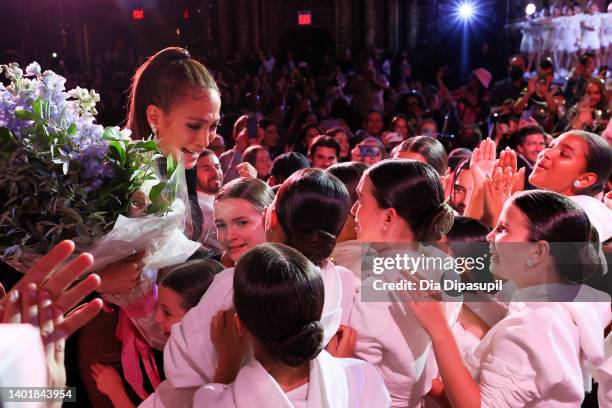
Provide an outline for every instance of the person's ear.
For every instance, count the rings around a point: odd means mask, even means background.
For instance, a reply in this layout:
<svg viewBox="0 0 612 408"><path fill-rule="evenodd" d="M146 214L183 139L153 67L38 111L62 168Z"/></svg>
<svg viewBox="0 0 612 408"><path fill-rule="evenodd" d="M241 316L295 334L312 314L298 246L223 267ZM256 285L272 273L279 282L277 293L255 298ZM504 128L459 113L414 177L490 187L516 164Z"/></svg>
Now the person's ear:
<svg viewBox="0 0 612 408"><path fill-rule="evenodd" d="M149 126L153 129L157 129L159 126L162 115L163 114L160 108L155 105L151 104L147 106L146 111L146 115Z"/></svg>
<svg viewBox="0 0 612 408"><path fill-rule="evenodd" d="M382 223L382 227L384 231L389 230L396 219L397 217L397 213L395 209L393 208L389 208L384 211L384 217Z"/></svg>
<svg viewBox="0 0 612 408"><path fill-rule="evenodd" d="M277 230L279 221L278 220L278 215L276 210L272 207L268 209L268 216L269 222L268 229L273 231Z"/></svg>
<svg viewBox="0 0 612 408"><path fill-rule="evenodd" d="M596 183L597 179L597 175L592 172L587 172L589 173L584 173L579 176L572 184L572 186L575 191L580 191L585 189L591 186Z"/></svg>
<svg viewBox="0 0 612 408"><path fill-rule="evenodd" d="M536 266L540 264L549 257L550 253L550 245L547 241L541 240L533 245L533 249L528 257L526 261L527 265L531 267Z"/></svg>
<svg viewBox="0 0 612 408"><path fill-rule="evenodd" d="M266 226L267 220L267 214L268 208L267 206L263 208L261 215L262 219L261 217L262 224L264 227L264 229L267 229L267 224Z"/></svg>

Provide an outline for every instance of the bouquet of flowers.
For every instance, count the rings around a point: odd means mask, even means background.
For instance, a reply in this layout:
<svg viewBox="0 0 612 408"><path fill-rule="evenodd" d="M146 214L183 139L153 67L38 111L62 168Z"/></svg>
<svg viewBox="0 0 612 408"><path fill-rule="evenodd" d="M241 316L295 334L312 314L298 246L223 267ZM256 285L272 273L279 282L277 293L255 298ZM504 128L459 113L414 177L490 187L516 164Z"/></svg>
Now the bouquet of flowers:
<svg viewBox="0 0 612 408"><path fill-rule="evenodd" d="M163 182L156 164L160 156L155 140L132 142L129 131L113 127L105 128L95 122L98 93L77 87L65 92L65 79L51 71L43 71L35 61L23 71L17 64L0 65L0 72L8 81L0 84L0 258L22 271L62 239L73 239L79 251L93 251L97 268L140 250L150 253L144 263L149 267L162 267L169 263L184 260L200 245L188 240L182 232L189 211L183 172L181 166L168 157L166 173L167 179Z"/></svg>

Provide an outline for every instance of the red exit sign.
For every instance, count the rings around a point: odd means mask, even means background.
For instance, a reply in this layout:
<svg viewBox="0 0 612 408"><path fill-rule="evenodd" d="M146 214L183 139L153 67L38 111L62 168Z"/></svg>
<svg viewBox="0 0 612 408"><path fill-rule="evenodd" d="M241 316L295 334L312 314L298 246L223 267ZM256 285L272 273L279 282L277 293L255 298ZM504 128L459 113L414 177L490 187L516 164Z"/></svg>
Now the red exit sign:
<svg viewBox="0 0 612 408"><path fill-rule="evenodd" d="M142 9L133 9L132 12L132 19L135 20L143 20L144 18L144 10Z"/></svg>
<svg viewBox="0 0 612 408"><path fill-rule="evenodd" d="M308 26L312 24L312 18L311 11L309 10L301 10L299 11L298 12L298 25L301 26Z"/></svg>

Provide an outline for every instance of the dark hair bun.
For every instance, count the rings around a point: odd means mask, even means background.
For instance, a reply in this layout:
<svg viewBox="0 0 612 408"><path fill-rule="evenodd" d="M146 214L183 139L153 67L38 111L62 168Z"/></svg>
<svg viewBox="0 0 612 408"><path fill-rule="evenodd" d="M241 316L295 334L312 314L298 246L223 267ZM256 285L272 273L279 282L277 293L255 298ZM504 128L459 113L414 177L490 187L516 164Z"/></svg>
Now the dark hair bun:
<svg viewBox="0 0 612 408"><path fill-rule="evenodd" d="M323 339L323 329L321 324L317 321L313 321L303 326L298 328L283 341L276 345L277 353L278 358L285 364L292 367L298 367L308 361L312 360L319 354L323 347L322 343Z"/></svg>
<svg viewBox="0 0 612 408"><path fill-rule="evenodd" d="M453 209L447 203L442 203L426 218L425 218L415 232L415 239L420 242L427 243L433 243L438 241L452 228L454 217Z"/></svg>
<svg viewBox="0 0 612 408"><path fill-rule="evenodd" d="M559 243L554 243L551 245L561 246L561 250L556 252L558 253L556 261L557 268L561 276L575 283L581 284L587 282L595 283L601 279L606 272L606 264L599 240L599 236L595 228L591 226L591 240L585 242Z"/></svg>
<svg viewBox="0 0 612 408"><path fill-rule="evenodd" d="M299 251L316 265L318 265L332 254L336 244L336 237L329 233L320 229L314 230L296 230L288 239L288 244Z"/></svg>

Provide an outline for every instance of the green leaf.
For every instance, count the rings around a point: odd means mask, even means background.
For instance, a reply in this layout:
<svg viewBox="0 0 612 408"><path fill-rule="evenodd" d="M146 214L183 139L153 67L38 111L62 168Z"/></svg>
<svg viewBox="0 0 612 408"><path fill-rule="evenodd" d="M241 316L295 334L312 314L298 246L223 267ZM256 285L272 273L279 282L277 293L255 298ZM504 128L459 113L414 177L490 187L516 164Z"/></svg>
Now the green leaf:
<svg viewBox="0 0 612 408"><path fill-rule="evenodd" d="M42 104L42 118L46 119L50 119L50 114L51 106L49 102L50 101L43 101Z"/></svg>
<svg viewBox="0 0 612 408"><path fill-rule="evenodd" d="M102 137L102 139L112 141L118 141L121 139L121 135L117 129L111 127L107 127L104 131Z"/></svg>
<svg viewBox="0 0 612 408"><path fill-rule="evenodd" d="M43 118L42 113L42 98L40 97L39 96L32 106L33 107L33 111L34 117L38 119L42 119Z"/></svg>
<svg viewBox="0 0 612 408"><path fill-rule="evenodd" d="M15 113L16 117L22 120L26 120L27 121L36 119L33 113L29 111L23 110L16 110Z"/></svg>
<svg viewBox="0 0 612 408"><path fill-rule="evenodd" d="M167 158L167 174L168 178L170 178L174 172L177 166L177 164L171 154L169 154Z"/></svg>
<svg viewBox="0 0 612 408"><path fill-rule="evenodd" d="M68 135L73 136L76 134L77 128L76 124L72 123L68 128L67 131Z"/></svg>
<svg viewBox="0 0 612 408"><path fill-rule="evenodd" d="M118 156L117 159L121 165L125 164L126 160L126 150L124 144L123 144L119 141L110 141L109 146L112 150L116 152Z"/></svg>
<svg viewBox="0 0 612 408"><path fill-rule="evenodd" d="M166 182L160 182L151 188L149 195L149 200L150 198L151 202L155 202L158 200L167 184Z"/></svg>
<svg viewBox="0 0 612 408"><path fill-rule="evenodd" d="M148 140L150 141L142 142L138 142L133 145L134 150L135 149L143 149L149 151L156 151L157 149L157 143L152 140Z"/></svg>

